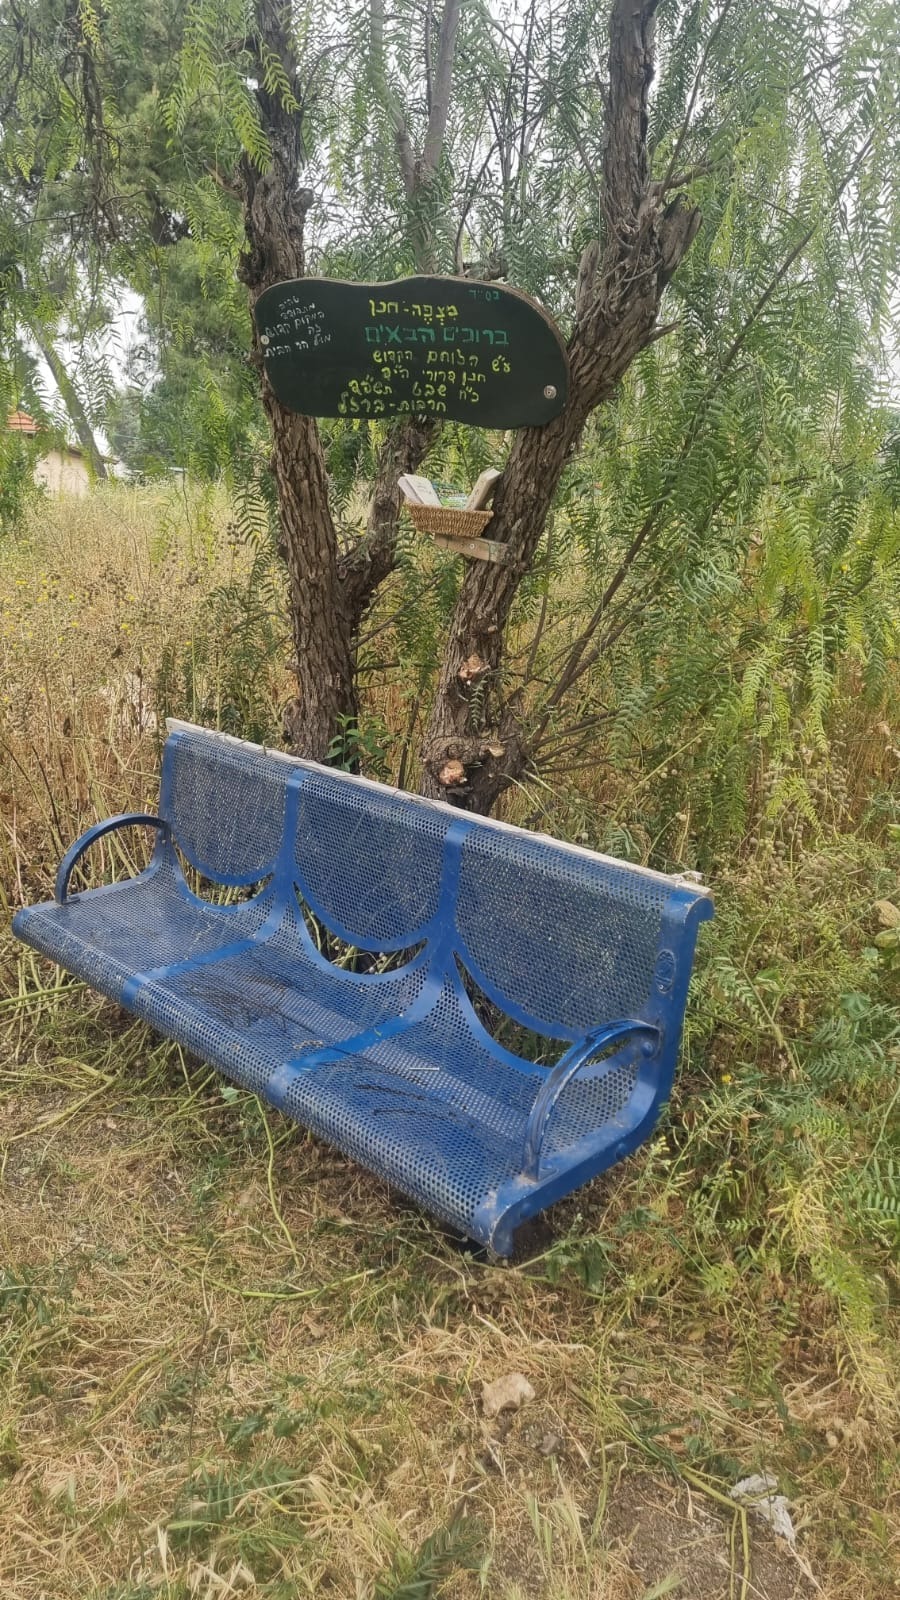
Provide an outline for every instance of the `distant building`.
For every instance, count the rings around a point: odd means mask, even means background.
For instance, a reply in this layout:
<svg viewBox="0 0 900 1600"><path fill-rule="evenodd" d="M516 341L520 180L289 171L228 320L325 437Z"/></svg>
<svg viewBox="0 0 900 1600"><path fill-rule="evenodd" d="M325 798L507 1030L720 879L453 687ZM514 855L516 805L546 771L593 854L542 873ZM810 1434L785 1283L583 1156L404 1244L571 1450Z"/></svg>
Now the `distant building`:
<svg viewBox="0 0 900 1600"><path fill-rule="evenodd" d="M84 453L77 445L53 443L48 435L47 448L40 451L34 470L34 481L54 495L84 496L90 492L91 476ZM7 426L10 432L17 433L27 438L40 440L45 431L35 420L22 411L16 411L9 416Z"/></svg>

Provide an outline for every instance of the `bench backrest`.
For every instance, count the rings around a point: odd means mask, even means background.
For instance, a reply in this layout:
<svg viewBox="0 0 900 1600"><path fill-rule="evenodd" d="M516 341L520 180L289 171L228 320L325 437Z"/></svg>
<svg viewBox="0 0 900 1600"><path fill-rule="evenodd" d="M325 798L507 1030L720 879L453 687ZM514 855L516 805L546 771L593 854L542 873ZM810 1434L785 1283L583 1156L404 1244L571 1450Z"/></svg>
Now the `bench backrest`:
<svg viewBox="0 0 900 1600"><path fill-rule="evenodd" d="M163 753L159 813L170 823L179 848L195 869L212 880L234 886L256 884L274 871L284 832L290 766L251 745L174 722Z"/></svg>
<svg viewBox="0 0 900 1600"><path fill-rule="evenodd" d="M485 992L520 1020L580 1035L602 1020L643 1015L659 947L663 913L673 888L661 875L636 873L629 867L516 830L478 827L464 840L456 921L464 946L464 959Z"/></svg>
<svg viewBox="0 0 900 1600"><path fill-rule="evenodd" d="M323 920L352 942L380 949L403 949L418 943L439 917L443 859L450 819L442 809L418 803L413 796L356 780L332 769L311 768L301 787L293 860L303 891Z"/></svg>
<svg viewBox="0 0 900 1600"><path fill-rule="evenodd" d="M707 891L684 882L342 773L175 722L164 753L160 808L187 860L208 877L230 884L254 884L273 874L290 876L317 915L342 939L368 949L403 950L429 939L451 949L491 1000L521 1023L559 1038L576 1037L609 1019L655 1017L660 998L670 1005L687 986L697 920L712 914Z"/></svg>

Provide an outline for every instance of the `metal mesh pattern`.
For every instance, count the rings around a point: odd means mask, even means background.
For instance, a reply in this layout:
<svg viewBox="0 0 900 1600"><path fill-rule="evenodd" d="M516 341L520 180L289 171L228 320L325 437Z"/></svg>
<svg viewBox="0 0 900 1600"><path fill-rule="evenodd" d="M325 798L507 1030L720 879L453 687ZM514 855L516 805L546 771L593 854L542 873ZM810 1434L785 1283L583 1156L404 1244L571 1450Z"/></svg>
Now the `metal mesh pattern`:
<svg viewBox="0 0 900 1600"><path fill-rule="evenodd" d="M304 780L300 793L295 859L301 889L324 916L366 947L413 944L422 928L433 919L438 911L443 845L450 821L444 813L402 794L365 787L334 774L318 772Z"/></svg>
<svg viewBox="0 0 900 1600"><path fill-rule="evenodd" d="M402 1033L343 1061L298 1072L286 1094L285 1109L351 1156L369 1166L462 1231L473 1234L477 1210L488 1194L520 1172L527 1119L544 1077L544 1069L526 1070L501 1056L486 1035L482 1041L473 1035L472 1022L452 980L446 980L431 1014ZM623 1109L634 1084L634 1068L619 1066L588 1083L572 1082L555 1114L544 1148L549 1155L607 1123Z"/></svg>
<svg viewBox="0 0 900 1600"><path fill-rule="evenodd" d="M424 969L416 967L375 979L340 972L312 954L299 923L299 915L289 907L277 932L265 942L212 964L165 976L140 988L132 1005L137 1014L223 1070L230 1078L255 1092L263 1092L272 1074L294 1057L351 1038L407 1011L423 990Z"/></svg>
<svg viewBox="0 0 900 1600"><path fill-rule="evenodd" d="M272 871L284 831L285 794L292 767L251 746L244 747L207 734L180 731L167 742L163 770L161 814L170 822L176 841L192 865L210 877L228 881L257 882Z"/></svg>
<svg viewBox="0 0 900 1600"><path fill-rule="evenodd" d="M463 853L456 923L478 979L539 1026L560 1025L578 1035L612 1017L639 1016L648 996L659 939L662 912L671 889L664 880L513 832L480 828L466 839Z"/></svg>
<svg viewBox="0 0 900 1600"><path fill-rule="evenodd" d="M187 859L208 877L246 886L272 874L264 893L230 908L208 905L188 895L174 852L166 846L139 879L17 914L14 930L34 946L252 1090L264 1095L462 1231L509 1249L510 1226L559 1197L645 1134L672 1078L695 934L687 910L702 894L662 878L331 772L181 726L165 748L161 809ZM633 1041L570 1079L550 1113L538 1159L523 1175L528 1120L550 1069L512 1055L487 1034L467 996L458 960L491 1003L519 1024L557 1039L574 1039L617 1019L645 1020L659 1031L652 1068ZM423 946L405 965L378 976L337 968L316 951L296 895L300 894L344 942L395 954Z"/></svg>
<svg viewBox="0 0 900 1600"><path fill-rule="evenodd" d="M167 856L146 876L74 897L62 906L52 903L25 909L17 914L14 930L43 953L116 1001L121 998L123 986L135 974L189 958L206 957L229 943L255 935L271 906L271 897L263 896L228 910L203 905L186 897L177 870Z"/></svg>
<svg viewBox="0 0 900 1600"><path fill-rule="evenodd" d="M617 1119L622 1119L636 1082L637 1073L636 1064L617 1062L592 1076L577 1076L568 1086L556 1106L542 1145L543 1158L547 1160L564 1153L574 1144L588 1135L608 1127ZM626 1131L624 1120L620 1131Z"/></svg>

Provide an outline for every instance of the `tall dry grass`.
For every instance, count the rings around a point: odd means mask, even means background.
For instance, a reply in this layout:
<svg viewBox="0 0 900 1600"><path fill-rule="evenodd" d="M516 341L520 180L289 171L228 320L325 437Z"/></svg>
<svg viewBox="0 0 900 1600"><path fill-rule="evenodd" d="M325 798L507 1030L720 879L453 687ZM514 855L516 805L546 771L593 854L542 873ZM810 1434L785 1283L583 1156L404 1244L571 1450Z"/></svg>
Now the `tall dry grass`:
<svg viewBox="0 0 900 1600"><path fill-rule="evenodd" d="M225 501L215 495L112 486L86 499L42 503L25 534L5 546L0 563L0 741L0 805L3 815L2 882L19 896L45 886L58 852L92 819L114 810L153 807L165 713L218 724L235 651L214 599L218 591L247 588L254 553L232 535ZM258 692L276 734L279 699L287 697L283 656L273 655Z"/></svg>
<svg viewBox="0 0 900 1600"><path fill-rule="evenodd" d="M884 854L864 840L820 839L806 854L743 860L718 887L719 917L703 968L672 1122L642 1154L558 1209L532 1261L504 1272L474 1258L376 1181L4 936L0 949L0 1590L12 1600L223 1600L236 1595L471 1600L782 1600L802 1596L880 1600L898 1591L900 1500L895 1425L897 1276L888 1217L854 1232L841 1212L893 1123L891 1018L867 976L870 905L887 880ZM216 725L246 715L275 739L286 680L277 603L242 610L255 553L231 537L227 505L213 496L114 488L88 501L42 507L25 536L0 548L0 883L6 909L47 892L61 851L96 815L155 806L162 715L168 710ZM727 1497L735 1479L763 1469L776 1475L800 1530L794 1553ZM535 1402L489 1423L481 1413L481 1383L517 1370L532 1382ZM596 813L599 775L587 772L545 806L575 832ZM374 710L406 726L408 685L375 694ZM832 995L857 994L861 1017L827 1010ZM105 854L96 872L130 870L131 857Z"/></svg>

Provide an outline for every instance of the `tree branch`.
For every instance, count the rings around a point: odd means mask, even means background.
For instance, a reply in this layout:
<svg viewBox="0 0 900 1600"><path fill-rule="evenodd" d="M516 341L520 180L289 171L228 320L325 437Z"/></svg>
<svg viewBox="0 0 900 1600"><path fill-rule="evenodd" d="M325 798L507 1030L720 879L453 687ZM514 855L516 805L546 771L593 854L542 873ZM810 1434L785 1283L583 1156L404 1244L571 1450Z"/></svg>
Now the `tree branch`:
<svg viewBox="0 0 900 1600"><path fill-rule="evenodd" d="M461 0L445 0L438 37L437 60L435 69L430 111L420 166L420 183L428 184L437 170L442 154L449 113L456 40L461 8Z"/></svg>
<svg viewBox="0 0 900 1600"><path fill-rule="evenodd" d="M649 87L653 76L653 48L657 0L614 0L610 21L609 84L607 99L607 139L603 159L604 206L612 231L620 235L636 224L643 208L649 181L647 141Z"/></svg>
<svg viewBox="0 0 900 1600"><path fill-rule="evenodd" d="M432 47L433 13L433 0L426 0L424 27L425 87L426 91L426 109L430 119L433 103L433 70Z"/></svg>
<svg viewBox="0 0 900 1600"><path fill-rule="evenodd" d="M555 107L572 139L585 170L595 190L599 194L601 187L600 175L586 149L575 119L570 116L568 107L564 100L559 100ZM522 44L496 19L488 16L488 22L492 29L501 36L517 56L523 58ZM551 97L554 93L554 85L540 72L532 61L528 66L529 73Z"/></svg>
<svg viewBox="0 0 900 1600"><path fill-rule="evenodd" d="M414 417L404 417L393 422L379 453L365 536L340 559L338 571L353 632L357 631L363 614L378 587L393 569L396 559L397 529L402 500L397 480L402 473L415 472L429 449L437 430L437 423Z"/></svg>
<svg viewBox="0 0 900 1600"><path fill-rule="evenodd" d="M463 276L465 271L463 256L463 236L469 212L474 201L480 183L497 150L496 139L491 145L482 163L476 178L471 183L471 161L467 178L468 188L464 198L459 221L454 241L454 264L457 275Z"/></svg>
<svg viewBox="0 0 900 1600"><path fill-rule="evenodd" d="M106 467L86 411L74 383L50 338L35 320L30 323L30 331L56 383L81 446L89 460L92 472L97 479L105 479L107 475Z"/></svg>
<svg viewBox="0 0 900 1600"><path fill-rule="evenodd" d="M403 111L388 82L384 41L384 0L370 0L370 77L388 115L393 129L402 179L407 196L411 197L416 187L416 159L409 132Z"/></svg>
<svg viewBox="0 0 900 1600"><path fill-rule="evenodd" d="M673 186L673 173L686 138L689 132L691 119L710 57L734 0L724 0L722 8L706 42L692 87L682 125L674 144L666 172L660 187L661 194Z"/></svg>
<svg viewBox="0 0 900 1600"><path fill-rule="evenodd" d="M362 615L379 585L394 570L401 499L398 483L399 474L416 471L435 437L437 425L412 416L394 421L379 454L365 537L343 556L339 565L339 576L353 632L357 632ZM442 155L449 114L454 58L462 0L445 0L437 41L437 57L432 80L431 61L431 11L426 12L426 71L430 105L427 129L421 159L416 158L406 121L387 81L384 39L384 0L370 0L371 75L394 127L400 168L408 200L415 201L435 176ZM429 248L422 228L413 225L413 245L417 268L425 272L432 267Z"/></svg>
<svg viewBox="0 0 900 1600"><path fill-rule="evenodd" d="M695 163L690 167L676 173L667 174L663 180L653 180L651 187L653 192L661 197L673 189L681 189L689 186L699 178L709 175L727 166L725 161L716 162L705 160Z"/></svg>

